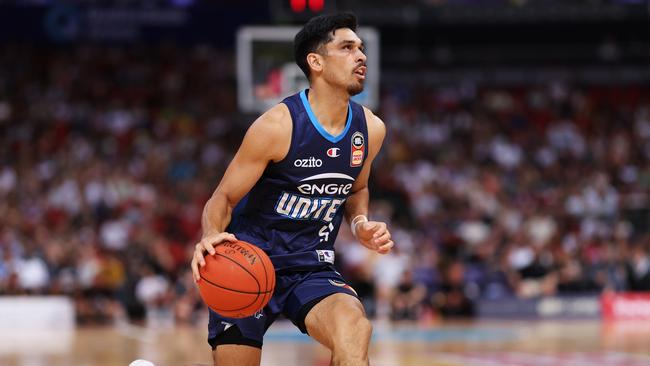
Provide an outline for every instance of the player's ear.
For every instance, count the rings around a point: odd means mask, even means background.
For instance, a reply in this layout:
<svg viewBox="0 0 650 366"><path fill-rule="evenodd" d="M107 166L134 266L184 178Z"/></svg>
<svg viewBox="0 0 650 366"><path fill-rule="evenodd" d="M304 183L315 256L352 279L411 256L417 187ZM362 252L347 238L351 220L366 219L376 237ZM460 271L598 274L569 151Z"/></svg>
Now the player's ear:
<svg viewBox="0 0 650 366"><path fill-rule="evenodd" d="M307 56L307 62L310 67L313 71L319 72L322 71L323 66L322 65L322 56L316 53L309 53Z"/></svg>

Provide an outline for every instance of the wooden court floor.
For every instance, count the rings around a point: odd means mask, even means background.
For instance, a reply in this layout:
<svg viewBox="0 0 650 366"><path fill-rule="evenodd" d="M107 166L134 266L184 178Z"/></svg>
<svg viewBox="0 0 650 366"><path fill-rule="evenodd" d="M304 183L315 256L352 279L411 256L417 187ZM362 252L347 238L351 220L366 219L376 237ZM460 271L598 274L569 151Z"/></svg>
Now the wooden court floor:
<svg viewBox="0 0 650 366"><path fill-rule="evenodd" d="M371 349L371 366L412 366L429 365L458 366L462 365L489 366L567 365L578 366L633 366L650 365L650 322L626 322L560 321L554 322L491 322L445 323L423 327L410 324L375 324L375 332ZM205 339L206 330L202 327L140 327L127 325L99 328L78 328L70 331L42 330L0 329L0 366L126 366L133 360L139 358L150 360L158 366L169 365L211 365L211 355ZM265 341L262 366L329 366L329 354L326 350L295 330L291 324L279 323L272 326Z"/></svg>

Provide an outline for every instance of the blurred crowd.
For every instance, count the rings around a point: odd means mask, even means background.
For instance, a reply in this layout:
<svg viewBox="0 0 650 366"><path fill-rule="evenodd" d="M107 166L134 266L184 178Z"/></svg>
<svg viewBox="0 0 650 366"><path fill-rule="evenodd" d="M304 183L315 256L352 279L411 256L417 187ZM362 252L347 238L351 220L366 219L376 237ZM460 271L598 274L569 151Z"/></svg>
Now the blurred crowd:
<svg viewBox="0 0 650 366"><path fill-rule="evenodd" d="M549 81L548 85L502 88L466 84L434 88L383 84L379 115L390 129L382 152L374 164L371 185L371 218L390 222L396 247L393 253L381 257L356 244L344 224L337 243L337 264L373 316L392 320L474 316L477 300L601 293L605 291L650 291L650 89L646 86L578 86ZM206 314L189 271L189 261L200 232L200 213L254 116L240 114L236 108L233 55L204 46L182 51L174 46L105 48L79 45L59 50L5 45L0 53L0 294L64 294L73 297L80 323L110 322L121 317L138 321L155 315L190 323Z"/></svg>
<svg viewBox="0 0 650 366"><path fill-rule="evenodd" d="M356 249L350 249L347 258L363 283L373 283L378 315L398 319L431 316L470 316L475 314L477 300L590 294L597 295L605 291L650 291L650 88L641 86L573 86L551 81L545 85L505 88L478 88L471 84L433 89L386 86L379 115L388 123L390 131L385 150L376 165L374 177L375 215L392 219L397 247L393 257L374 258Z"/></svg>

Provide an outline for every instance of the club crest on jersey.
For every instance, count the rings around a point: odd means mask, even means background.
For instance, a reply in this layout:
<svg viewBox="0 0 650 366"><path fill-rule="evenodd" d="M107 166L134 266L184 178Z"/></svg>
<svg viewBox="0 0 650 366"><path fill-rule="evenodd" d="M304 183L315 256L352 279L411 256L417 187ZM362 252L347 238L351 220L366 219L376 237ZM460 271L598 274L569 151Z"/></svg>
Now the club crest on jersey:
<svg viewBox="0 0 650 366"><path fill-rule="evenodd" d="M336 158L336 157L340 156L340 148L335 147L333 148L329 148L327 151L327 155L332 158Z"/></svg>
<svg viewBox="0 0 650 366"><path fill-rule="evenodd" d="M351 150L350 167L357 167L362 166L365 149L365 143L363 134L360 132L356 132L352 135L351 142Z"/></svg>

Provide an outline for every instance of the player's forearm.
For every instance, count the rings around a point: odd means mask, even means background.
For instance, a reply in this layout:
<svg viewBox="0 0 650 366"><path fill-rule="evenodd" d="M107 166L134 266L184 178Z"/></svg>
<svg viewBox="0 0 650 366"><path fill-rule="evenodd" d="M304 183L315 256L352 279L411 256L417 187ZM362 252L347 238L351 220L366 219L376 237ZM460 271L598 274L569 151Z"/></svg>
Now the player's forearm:
<svg viewBox="0 0 650 366"><path fill-rule="evenodd" d="M233 209L226 195L220 192L216 192L207 202L204 208L202 216L202 236L204 237L211 234L223 232L231 220L232 209Z"/></svg>
<svg viewBox="0 0 650 366"><path fill-rule="evenodd" d="M367 187L351 194L347 199L345 206L345 216L348 223L357 216L361 215L368 216L369 191Z"/></svg>

